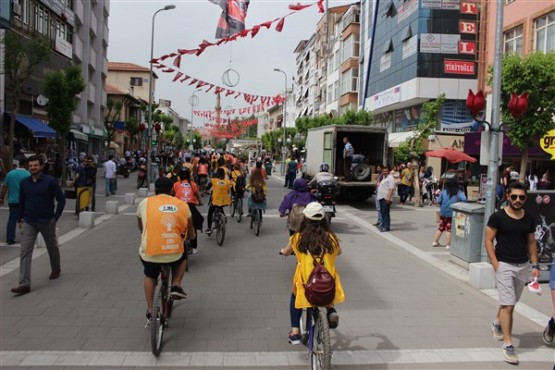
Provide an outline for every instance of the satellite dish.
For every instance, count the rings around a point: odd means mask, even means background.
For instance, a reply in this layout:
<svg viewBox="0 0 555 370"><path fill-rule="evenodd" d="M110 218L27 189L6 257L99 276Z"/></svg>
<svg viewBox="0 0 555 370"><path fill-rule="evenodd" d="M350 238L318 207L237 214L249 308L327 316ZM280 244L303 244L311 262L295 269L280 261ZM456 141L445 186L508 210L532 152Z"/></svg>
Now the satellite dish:
<svg viewBox="0 0 555 370"><path fill-rule="evenodd" d="M43 106L47 105L47 104L49 100L48 98L42 95L38 95L36 99L36 101L39 106Z"/></svg>

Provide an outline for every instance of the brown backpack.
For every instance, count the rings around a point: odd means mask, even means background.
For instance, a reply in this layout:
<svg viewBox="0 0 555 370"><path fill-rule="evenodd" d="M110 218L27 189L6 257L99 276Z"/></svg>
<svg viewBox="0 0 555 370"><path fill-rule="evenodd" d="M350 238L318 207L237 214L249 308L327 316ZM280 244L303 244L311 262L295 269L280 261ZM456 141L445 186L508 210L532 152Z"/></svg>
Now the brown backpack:
<svg viewBox="0 0 555 370"><path fill-rule="evenodd" d="M307 280L305 286L305 297L311 304L317 307L321 307L329 305L332 303L335 297L335 279L323 265L323 255L318 257L312 256L314 267Z"/></svg>
<svg viewBox="0 0 555 370"><path fill-rule="evenodd" d="M289 229L294 231L297 232L304 217L303 212L305 206L302 206L294 203L288 216L289 228Z"/></svg>

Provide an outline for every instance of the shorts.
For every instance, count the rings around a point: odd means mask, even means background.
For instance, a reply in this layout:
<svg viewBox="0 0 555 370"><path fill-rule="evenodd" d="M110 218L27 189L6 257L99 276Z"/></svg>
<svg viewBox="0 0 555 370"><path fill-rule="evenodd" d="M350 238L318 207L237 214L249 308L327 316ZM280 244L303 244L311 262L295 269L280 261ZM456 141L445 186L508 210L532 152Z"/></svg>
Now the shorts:
<svg viewBox="0 0 555 370"><path fill-rule="evenodd" d="M187 254L185 251L180 258L176 261L168 263L157 263L145 261L141 258L141 261L144 267L144 274L145 276L153 279L157 279L159 274L161 270L161 266L167 264L171 266L172 270L180 265L181 262L187 259Z"/></svg>
<svg viewBox="0 0 555 370"><path fill-rule="evenodd" d="M440 216L440 221L438 226L438 230L441 232L451 232L452 223L452 219L453 218L449 217Z"/></svg>
<svg viewBox="0 0 555 370"><path fill-rule="evenodd" d="M502 262L499 262L499 266L496 275L496 280L499 299L499 304L503 306L514 306L519 300L526 283L529 279L530 274L529 271L529 266L528 262L518 264Z"/></svg>
<svg viewBox="0 0 555 370"><path fill-rule="evenodd" d="M553 262L552 261L550 272L550 276L549 285L551 290L555 290L555 253L552 258Z"/></svg>

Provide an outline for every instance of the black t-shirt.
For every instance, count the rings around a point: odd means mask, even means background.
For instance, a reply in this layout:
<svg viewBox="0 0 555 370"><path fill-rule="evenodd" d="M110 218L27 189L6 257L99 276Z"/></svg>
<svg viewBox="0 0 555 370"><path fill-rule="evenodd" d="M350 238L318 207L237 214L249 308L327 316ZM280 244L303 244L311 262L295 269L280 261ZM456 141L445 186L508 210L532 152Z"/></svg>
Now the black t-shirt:
<svg viewBox="0 0 555 370"><path fill-rule="evenodd" d="M504 210L500 210L491 215L487 225L492 228L497 230L495 252L497 259L502 262L513 263L525 263L529 261L528 250L528 235L535 232L535 222L532 216L526 213L521 219L515 219L509 216Z"/></svg>

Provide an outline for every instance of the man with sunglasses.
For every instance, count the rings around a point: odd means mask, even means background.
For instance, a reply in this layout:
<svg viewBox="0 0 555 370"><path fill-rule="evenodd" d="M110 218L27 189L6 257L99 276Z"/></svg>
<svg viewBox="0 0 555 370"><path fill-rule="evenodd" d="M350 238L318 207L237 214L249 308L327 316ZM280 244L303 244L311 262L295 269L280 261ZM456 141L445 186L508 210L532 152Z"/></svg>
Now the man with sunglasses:
<svg viewBox="0 0 555 370"><path fill-rule="evenodd" d="M496 274L496 278L499 300L499 306L496 318L492 323L493 338L504 341L502 349L505 361L512 364L518 364L518 357L512 344L513 309L519 299L527 281L539 277L539 272L537 247L534 235L536 225L533 217L524 211L523 205L527 197L525 185L519 182L513 182L508 186L506 193L509 205L503 209L492 214L488 221L485 236L485 246L488 256ZM531 266L531 275L527 272Z"/></svg>

